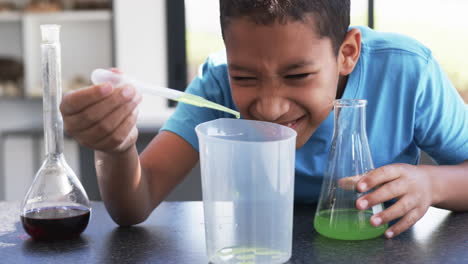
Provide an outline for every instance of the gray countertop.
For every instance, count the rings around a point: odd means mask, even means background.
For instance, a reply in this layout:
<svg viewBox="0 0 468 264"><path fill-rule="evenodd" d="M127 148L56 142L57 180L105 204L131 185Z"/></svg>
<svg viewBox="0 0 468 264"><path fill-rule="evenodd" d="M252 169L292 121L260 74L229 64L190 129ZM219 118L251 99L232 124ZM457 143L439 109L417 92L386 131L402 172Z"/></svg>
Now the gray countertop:
<svg viewBox="0 0 468 264"><path fill-rule="evenodd" d="M167 264L208 263L205 253L205 241L202 202L163 202L144 223L130 228L119 228L109 217L102 202L92 202L92 215L89 225L79 239L62 242L34 242L26 235L19 221L19 202L0 202L0 263L162 263ZM329 239L319 235L313 228L313 216L316 210L313 205L296 204L294 215L294 237L292 258L288 263L300 264L307 263L468 263L468 213L452 213L445 210L430 208L426 215L413 227L399 236L389 240L383 237L362 241L342 241Z"/></svg>

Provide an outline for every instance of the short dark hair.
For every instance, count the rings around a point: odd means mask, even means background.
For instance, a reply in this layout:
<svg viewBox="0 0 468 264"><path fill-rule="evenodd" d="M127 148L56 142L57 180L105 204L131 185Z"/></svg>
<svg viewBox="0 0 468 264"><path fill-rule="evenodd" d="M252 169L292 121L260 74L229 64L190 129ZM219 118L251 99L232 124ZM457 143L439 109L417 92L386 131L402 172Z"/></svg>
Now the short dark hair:
<svg viewBox="0 0 468 264"><path fill-rule="evenodd" d="M291 21L304 21L307 14L313 14L317 24L318 34L322 37L329 37L332 41L335 52L337 54L348 30L350 22L350 0L220 0L220 19L223 37L225 29L233 18L247 17L255 23L267 25L275 22L284 23Z"/></svg>

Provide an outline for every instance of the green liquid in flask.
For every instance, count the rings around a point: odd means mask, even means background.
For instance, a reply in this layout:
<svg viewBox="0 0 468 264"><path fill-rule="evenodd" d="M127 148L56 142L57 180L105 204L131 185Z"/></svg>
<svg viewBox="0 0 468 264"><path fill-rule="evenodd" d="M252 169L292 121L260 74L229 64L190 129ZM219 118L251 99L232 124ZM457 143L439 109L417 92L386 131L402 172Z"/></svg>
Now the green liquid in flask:
<svg viewBox="0 0 468 264"><path fill-rule="evenodd" d="M364 211L355 209L335 209L332 215L330 210L324 210L319 212L315 217L314 222L314 226L317 232L324 236L331 238L343 240L362 240L374 238L383 234L388 227L387 223L378 227L375 227L370 224L370 217L374 214L369 210Z"/></svg>

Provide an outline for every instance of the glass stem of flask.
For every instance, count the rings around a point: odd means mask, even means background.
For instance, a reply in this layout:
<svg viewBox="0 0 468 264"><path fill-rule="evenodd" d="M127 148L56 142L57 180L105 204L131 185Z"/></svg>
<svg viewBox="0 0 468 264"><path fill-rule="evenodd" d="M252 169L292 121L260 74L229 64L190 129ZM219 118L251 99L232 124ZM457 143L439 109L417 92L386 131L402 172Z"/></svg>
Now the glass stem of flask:
<svg viewBox="0 0 468 264"><path fill-rule="evenodd" d="M50 156L57 157L63 153L63 120L59 110L62 95L61 76L61 49L59 41L52 43L44 43L41 45L42 53L42 63L43 99L43 112L45 143L45 149L48 159Z"/></svg>

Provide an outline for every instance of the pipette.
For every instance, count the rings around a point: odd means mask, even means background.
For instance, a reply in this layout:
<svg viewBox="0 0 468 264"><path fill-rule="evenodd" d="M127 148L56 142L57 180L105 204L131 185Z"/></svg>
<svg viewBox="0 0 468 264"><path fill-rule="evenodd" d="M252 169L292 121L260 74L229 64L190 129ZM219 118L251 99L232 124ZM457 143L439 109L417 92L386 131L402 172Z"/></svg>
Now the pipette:
<svg viewBox="0 0 468 264"><path fill-rule="evenodd" d="M134 79L129 76L123 74L115 73L109 70L103 69L97 69L92 72L91 76L91 80L93 84L99 84L109 82L117 86L126 85L130 85L136 88L141 92L160 96L176 101L200 107L204 107L226 112L236 116L236 118L240 118L240 113L224 106L215 103L205 99L199 96L164 87L160 87L144 83Z"/></svg>

